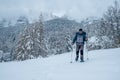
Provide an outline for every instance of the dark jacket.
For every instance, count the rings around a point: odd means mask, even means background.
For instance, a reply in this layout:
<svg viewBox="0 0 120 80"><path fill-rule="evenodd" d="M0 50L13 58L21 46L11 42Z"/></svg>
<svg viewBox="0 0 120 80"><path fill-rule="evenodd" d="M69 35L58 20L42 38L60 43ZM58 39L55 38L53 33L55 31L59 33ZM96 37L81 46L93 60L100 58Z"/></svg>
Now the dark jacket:
<svg viewBox="0 0 120 80"><path fill-rule="evenodd" d="M73 45L75 43L79 35L82 36L83 36L83 43L82 41L83 45L86 40L86 32L84 32L81 34L78 32L76 32L76 34L73 40Z"/></svg>

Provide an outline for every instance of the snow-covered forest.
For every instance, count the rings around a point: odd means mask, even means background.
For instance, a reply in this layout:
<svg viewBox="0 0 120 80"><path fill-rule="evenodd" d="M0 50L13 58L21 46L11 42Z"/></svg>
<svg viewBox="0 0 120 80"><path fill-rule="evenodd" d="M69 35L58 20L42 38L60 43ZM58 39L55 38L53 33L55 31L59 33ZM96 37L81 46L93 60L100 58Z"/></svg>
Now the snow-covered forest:
<svg viewBox="0 0 120 80"><path fill-rule="evenodd" d="M116 48L120 47L120 2L118 1L114 1L113 5L109 6L106 12L104 12L103 16L100 18L93 17L89 17L85 19L80 22L78 22L67 17L66 16L62 17L53 16L49 19L47 19L44 15L44 13L39 16L35 21L30 22L28 18L25 16L20 16L13 25L12 22L6 19L1 19L0 22L0 62L3 62L17 60L21 61L25 60L30 59L41 57L48 57L52 55L61 54L66 52L70 52L72 50L72 46L71 43L74 36L77 31L81 28L87 33L88 37L88 42L87 46L88 50L105 49L112 48Z"/></svg>

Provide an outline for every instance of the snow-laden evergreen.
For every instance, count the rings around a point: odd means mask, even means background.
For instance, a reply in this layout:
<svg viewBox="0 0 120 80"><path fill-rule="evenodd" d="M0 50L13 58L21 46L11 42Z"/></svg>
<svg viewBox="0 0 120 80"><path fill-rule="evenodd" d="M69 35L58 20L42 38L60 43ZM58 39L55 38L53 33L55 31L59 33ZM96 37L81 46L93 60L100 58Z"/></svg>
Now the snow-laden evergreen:
<svg viewBox="0 0 120 80"><path fill-rule="evenodd" d="M93 43L94 42L90 43L92 45L88 45L91 47L88 47L92 49L90 50L95 49L108 48L112 48L119 47L120 45L120 8L119 4L120 4L118 1L115 1L113 6L108 7L108 9L104 14L102 18L97 19L91 18L92 17L86 19L86 20L81 21L81 24L84 28L88 34L88 36L89 38L96 37L97 40Z"/></svg>
<svg viewBox="0 0 120 80"><path fill-rule="evenodd" d="M13 55L13 59L16 60L24 60L28 59L35 58L39 57L41 55L43 57L47 56L47 53L45 48L44 39L44 33L43 26L44 26L42 21L40 18L39 22L37 22L33 24L27 25L29 26L25 28L25 31L19 35L19 38L14 51L12 55Z"/></svg>

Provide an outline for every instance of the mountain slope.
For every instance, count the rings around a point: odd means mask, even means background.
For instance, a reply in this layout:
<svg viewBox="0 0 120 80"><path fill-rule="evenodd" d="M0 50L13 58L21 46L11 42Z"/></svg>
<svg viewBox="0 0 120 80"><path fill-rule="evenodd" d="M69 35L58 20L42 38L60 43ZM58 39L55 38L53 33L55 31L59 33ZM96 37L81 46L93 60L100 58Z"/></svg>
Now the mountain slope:
<svg viewBox="0 0 120 80"><path fill-rule="evenodd" d="M72 52L59 55L48 57L50 58L47 58L28 60L21 62L16 62L0 63L0 79L3 80L119 80L120 78L119 73L120 75L120 57L119 59L120 53L120 48L115 49L102 50L90 51L89 54L89 61L85 60L87 61L83 63L77 62L77 63L75 62L71 64L70 62L71 58L70 59L71 53L73 54L76 52ZM74 54L73 58L75 56Z"/></svg>
<svg viewBox="0 0 120 80"><path fill-rule="evenodd" d="M61 31L65 29L66 30L67 29L71 30L75 28L75 27L79 28L80 26L80 24L73 20L71 20L64 18L55 18L57 19L53 19L45 22L45 27L46 25L45 30L50 31Z"/></svg>

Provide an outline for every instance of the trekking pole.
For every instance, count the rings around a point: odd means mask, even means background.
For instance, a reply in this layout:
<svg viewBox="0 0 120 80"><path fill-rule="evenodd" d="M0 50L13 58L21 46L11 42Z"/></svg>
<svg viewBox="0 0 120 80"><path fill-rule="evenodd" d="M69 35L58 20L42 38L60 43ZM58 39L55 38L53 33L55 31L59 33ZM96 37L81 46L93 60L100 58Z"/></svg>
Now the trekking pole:
<svg viewBox="0 0 120 80"><path fill-rule="evenodd" d="M88 51L87 46L88 42L86 42L86 50L87 56L87 60L89 60Z"/></svg>
<svg viewBox="0 0 120 80"><path fill-rule="evenodd" d="M70 64L71 63L73 62L72 57L73 59L73 48L72 46L71 58Z"/></svg>
<svg viewBox="0 0 120 80"><path fill-rule="evenodd" d="M72 51L71 54L71 59L70 63L74 62L72 60Z"/></svg>

